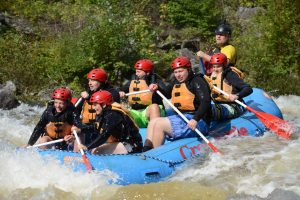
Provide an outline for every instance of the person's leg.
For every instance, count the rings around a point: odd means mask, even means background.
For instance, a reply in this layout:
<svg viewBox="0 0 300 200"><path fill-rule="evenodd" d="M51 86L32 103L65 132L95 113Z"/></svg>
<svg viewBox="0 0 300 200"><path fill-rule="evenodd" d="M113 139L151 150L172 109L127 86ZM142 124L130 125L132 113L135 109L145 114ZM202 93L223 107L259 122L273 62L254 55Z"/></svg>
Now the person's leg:
<svg viewBox="0 0 300 200"><path fill-rule="evenodd" d="M149 121L156 118L161 117L160 114L160 108L158 104L152 104L147 108L146 115L146 116Z"/></svg>
<svg viewBox="0 0 300 200"><path fill-rule="evenodd" d="M171 124L168 118L164 117L159 117L161 118L156 118L150 121L150 122L147 129L146 140L144 146L144 150L148 150L152 148L155 148L163 144L165 138L165 134L167 134L171 136L172 134Z"/></svg>
<svg viewBox="0 0 300 200"><path fill-rule="evenodd" d="M128 154L128 152L127 150L122 143L118 142L116 143L106 143L98 147L93 149L92 152L92 154L98 154L96 155L103 154Z"/></svg>

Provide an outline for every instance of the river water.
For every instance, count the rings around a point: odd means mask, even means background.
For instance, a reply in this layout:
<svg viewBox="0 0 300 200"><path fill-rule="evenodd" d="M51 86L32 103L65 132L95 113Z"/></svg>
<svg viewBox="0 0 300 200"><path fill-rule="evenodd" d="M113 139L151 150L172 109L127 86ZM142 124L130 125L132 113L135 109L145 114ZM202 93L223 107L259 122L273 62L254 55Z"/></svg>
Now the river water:
<svg viewBox="0 0 300 200"><path fill-rule="evenodd" d="M192 164L178 170L164 182L142 185L119 186L106 184L106 179L115 175L107 171L90 174L79 172L75 173L67 167L59 165L57 161L45 162L35 151L17 151L16 148L22 146L27 142L36 123L45 108L23 104L12 110L0 110L0 199L104 199L162 199L196 199L211 200L234 199L300 199L300 141L299 137L300 131L300 96L281 96L274 99L283 113L285 120L293 124L296 130L292 140L283 139L270 132L259 138L244 137L219 140L214 144L225 156L210 154L206 160L194 160Z"/></svg>

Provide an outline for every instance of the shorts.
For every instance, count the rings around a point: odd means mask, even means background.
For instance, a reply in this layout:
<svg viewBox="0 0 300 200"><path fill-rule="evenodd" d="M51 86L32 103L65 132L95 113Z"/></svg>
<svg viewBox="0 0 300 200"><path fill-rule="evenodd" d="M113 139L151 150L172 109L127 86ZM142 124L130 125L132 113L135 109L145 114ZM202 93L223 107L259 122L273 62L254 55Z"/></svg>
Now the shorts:
<svg viewBox="0 0 300 200"><path fill-rule="evenodd" d="M169 121L170 120L172 132L173 136L171 137L167 135L166 138L168 140L175 140L185 138L195 137L199 137L199 136L196 132L192 130L188 127L186 122L178 115L171 115L173 116L168 116ZM197 125L197 129L204 135L208 135L208 130L209 128L205 121L201 119L198 123ZM185 117L189 120L193 118L193 115L191 114L184 114Z"/></svg>
<svg viewBox="0 0 300 200"><path fill-rule="evenodd" d="M148 105L145 109L137 110L131 109L129 110L131 115L136 123L139 127L140 128L147 128L149 121L147 117L146 118L146 113L149 106ZM162 105L159 105L160 111L160 115L161 117L165 117L166 114L164 109Z"/></svg>

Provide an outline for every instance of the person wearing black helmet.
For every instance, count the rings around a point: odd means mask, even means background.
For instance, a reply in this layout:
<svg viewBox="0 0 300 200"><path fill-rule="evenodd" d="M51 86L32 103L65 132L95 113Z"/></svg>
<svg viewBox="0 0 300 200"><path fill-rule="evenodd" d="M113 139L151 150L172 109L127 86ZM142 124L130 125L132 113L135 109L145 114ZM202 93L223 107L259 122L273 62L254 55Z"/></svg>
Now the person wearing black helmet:
<svg viewBox="0 0 300 200"><path fill-rule="evenodd" d="M209 66L209 62L211 58L212 55L219 52L225 54L228 60L227 61L227 65L232 66L236 64L237 57L237 53L235 47L229 43L231 36L231 29L230 25L225 22L223 22L216 28L215 32L216 46L211 49L210 49L208 53L206 53L202 51L201 50L196 53L198 57L203 59L205 63L206 72L207 76L211 74L212 70L211 66Z"/></svg>

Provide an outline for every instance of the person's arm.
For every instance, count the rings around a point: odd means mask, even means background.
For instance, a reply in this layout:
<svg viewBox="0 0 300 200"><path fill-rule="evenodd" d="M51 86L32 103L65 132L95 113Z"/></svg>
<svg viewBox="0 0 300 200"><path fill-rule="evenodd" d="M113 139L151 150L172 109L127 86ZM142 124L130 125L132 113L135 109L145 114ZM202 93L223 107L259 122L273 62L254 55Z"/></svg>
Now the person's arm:
<svg viewBox="0 0 300 200"><path fill-rule="evenodd" d="M121 134L123 130L121 129L123 128L122 123L123 119L121 115L122 114L117 113L117 111L107 111L105 112L110 112L105 114L105 115L106 116L101 119L104 121L100 122L100 126L102 126L98 129L102 131L98 134L98 137L86 148L89 150L97 147L105 143L109 137L110 136L116 134Z"/></svg>
<svg viewBox="0 0 300 200"><path fill-rule="evenodd" d="M131 80L127 81L127 82L124 86L120 87L120 91L127 93L129 92L129 89L131 82L134 78L134 76Z"/></svg>
<svg viewBox="0 0 300 200"><path fill-rule="evenodd" d="M233 86L236 91L235 92L236 96L237 94L240 100L241 99L251 94L253 91L250 85L246 83L240 78L238 76L235 72L230 71L230 72L226 74L226 80Z"/></svg>
<svg viewBox="0 0 300 200"><path fill-rule="evenodd" d="M109 91L112 95L114 102L120 103L120 94L119 93L120 91L114 88L110 88L106 90Z"/></svg>
<svg viewBox="0 0 300 200"><path fill-rule="evenodd" d="M47 110L45 110L36 126L33 131L32 135L31 135L29 140L27 144L31 146L35 144L39 137L43 134L45 130L45 126L47 125L48 121L46 115L47 117Z"/></svg>
<svg viewBox="0 0 300 200"><path fill-rule="evenodd" d="M204 61L209 62L211 58L212 57L208 54L200 50L200 52L199 50L196 54L198 58L202 58Z"/></svg>
<svg viewBox="0 0 300 200"><path fill-rule="evenodd" d="M211 102L210 94L210 90L208 85L204 79L205 78L199 77L198 77L193 80L193 88L195 92L195 97L200 104L193 117L193 119L197 121L197 122L204 117L207 113L208 112L210 112Z"/></svg>
<svg viewBox="0 0 300 200"><path fill-rule="evenodd" d="M158 89L156 90L159 90L164 96L168 96L167 92L167 88L165 84L162 80L157 77L156 82L157 87L158 85ZM153 93L152 99L152 103L156 103L160 105L163 105L163 102L161 97L155 92L156 93Z"/></svg>

